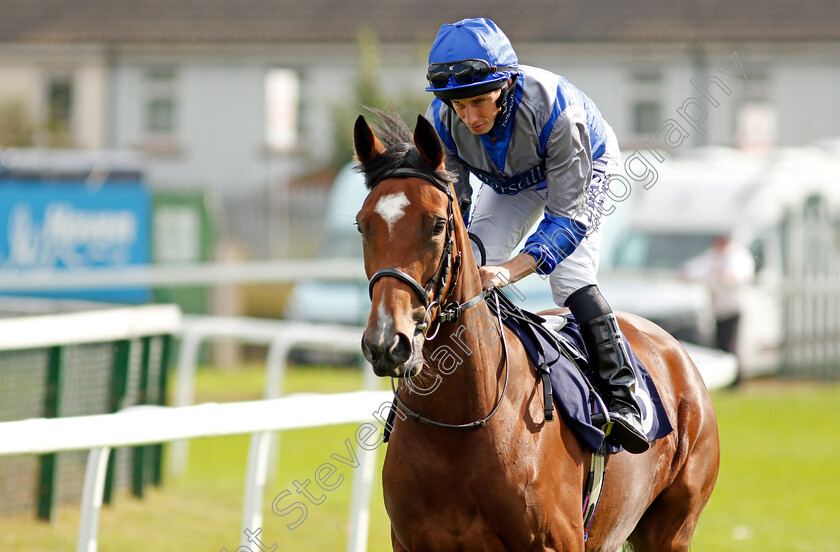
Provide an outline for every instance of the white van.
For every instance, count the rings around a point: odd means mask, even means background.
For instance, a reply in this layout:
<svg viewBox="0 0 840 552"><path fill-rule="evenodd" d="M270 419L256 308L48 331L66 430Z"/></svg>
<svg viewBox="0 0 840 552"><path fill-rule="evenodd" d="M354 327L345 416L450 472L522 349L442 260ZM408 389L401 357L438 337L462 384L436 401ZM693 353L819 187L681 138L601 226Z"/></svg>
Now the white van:
<svg viewBox="0 0 840 552"><path fill-rule="evenodd" d="M632 311L652 319L680 337L706 345L711 345L710 299L703 287L680 280L679 273L684 262L708 248L717 235L726 234L750 248L756 263L756 277L753 284L744 290L745 309L741 320L738 347L742 375L746 377L775 372L780 366L783 335L782 286L785 280L785 219L787 210L795 210L818 197L832 205L840 205L840 184L833 181L840 168L840 157L829 148L803 147L751 153L725 148L705 148L687 151L677 159L671 158L654 166L658 174L655 184L648 189L640 185L631 192L627 201L616 205L617 220L608 222L604 230L619 234L610 255L602 255L602 284L605 293L615 308ZM645 297L669 289L669 300L676 311L690 312L691 308L678 308L679 303L697 303L698 291L704 297L702 306L698 304L692 329L647 308L632 296ZM693 337L678 334L691 330Z"/></svg>

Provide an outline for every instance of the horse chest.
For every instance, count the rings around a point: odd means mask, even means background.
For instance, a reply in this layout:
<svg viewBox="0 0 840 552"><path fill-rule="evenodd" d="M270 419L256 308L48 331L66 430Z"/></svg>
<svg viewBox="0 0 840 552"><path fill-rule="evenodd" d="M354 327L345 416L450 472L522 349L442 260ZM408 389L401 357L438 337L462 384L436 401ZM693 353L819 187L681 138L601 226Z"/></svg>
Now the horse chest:
<svg viewBox="0 0 840 552"><path fill-rule="evenodd" d="M413 542L417 550L472 550L475 543L481 543L479 550L510 550L510 542L523 543L517 550L528 550L539 541L547 523L546 512L556 509L540 507L540 501L555 499L552 485L540 479L540 466L533 456L527 453L527 447L511 447L503 451L483 447L474 441L454 447L414 447L418 442L404 443L397 442L390 443L383 476L386 507L395 531L403 542ZM433 545L443 535L449 540L447 545L440 548Z"/></svg>

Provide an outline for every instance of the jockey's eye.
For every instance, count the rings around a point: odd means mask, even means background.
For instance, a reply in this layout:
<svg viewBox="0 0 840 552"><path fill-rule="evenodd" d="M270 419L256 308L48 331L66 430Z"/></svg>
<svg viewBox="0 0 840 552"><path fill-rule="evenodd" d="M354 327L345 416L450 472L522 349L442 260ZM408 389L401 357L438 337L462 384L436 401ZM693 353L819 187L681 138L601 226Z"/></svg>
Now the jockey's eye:
<svg viewBox="0 0 840 552"><path fill-rule="evenodd" d="M440 235L444 230L446 226L446 225L445 221L439 220L441 221L437 221L433 229L433 235Z"/></svg>

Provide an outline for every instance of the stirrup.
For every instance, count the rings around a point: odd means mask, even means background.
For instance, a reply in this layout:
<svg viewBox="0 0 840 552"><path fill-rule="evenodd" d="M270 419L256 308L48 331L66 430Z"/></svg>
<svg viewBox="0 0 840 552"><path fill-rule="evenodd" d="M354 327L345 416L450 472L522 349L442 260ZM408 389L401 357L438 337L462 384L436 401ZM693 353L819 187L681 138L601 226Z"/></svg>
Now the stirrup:
<svg viewBox="0 0 840 552"><path fill-rule="evenodd" d="M608 435L621 444L623 448L632 454L639 454L645 452L650 448L650 444L641 429L635 426L632 421L625 418L619 414L612 415L612 423Z"/></svg>
<svg viewBox="0 0 840 552"><path fill-rule="evenodd" d="M615 413L606 416L602 413L597 413L592 415L591 421L594 426L598 427L604 431L606 437L616 442L626 450L632 454L639 454L647 451L650 447L650 443L640 429L633 426L631 422L623 417L621 414Z"/></svg>

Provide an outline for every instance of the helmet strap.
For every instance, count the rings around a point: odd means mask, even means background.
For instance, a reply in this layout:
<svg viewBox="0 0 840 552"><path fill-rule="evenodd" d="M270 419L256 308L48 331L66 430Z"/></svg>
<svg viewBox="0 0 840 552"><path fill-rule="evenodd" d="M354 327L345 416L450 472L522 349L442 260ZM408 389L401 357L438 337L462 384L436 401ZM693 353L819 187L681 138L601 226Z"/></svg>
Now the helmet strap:
<svg viewBox="0 0 840 552"><path fill-rule="evenodd" d="M507 111L509 103L508 98L515 88L515 84L517 75L514 75L511 82L506 81L501 89L501 93L496 103L497 106L500 110L496 117L496 121L503 120Z"/></svg>
<svg viewBox="0 0 840 552"><path fill-rule="evenodd" d="M518 75L514 74L501 88L501 93L497 101L497 107L503 108L502 114L506 108L508 96L514 90L516 81Z"/></svg>

